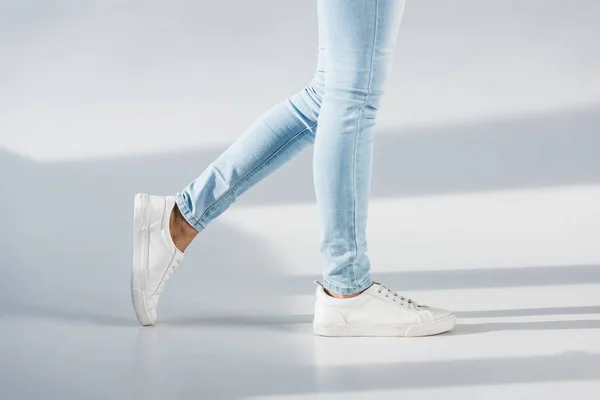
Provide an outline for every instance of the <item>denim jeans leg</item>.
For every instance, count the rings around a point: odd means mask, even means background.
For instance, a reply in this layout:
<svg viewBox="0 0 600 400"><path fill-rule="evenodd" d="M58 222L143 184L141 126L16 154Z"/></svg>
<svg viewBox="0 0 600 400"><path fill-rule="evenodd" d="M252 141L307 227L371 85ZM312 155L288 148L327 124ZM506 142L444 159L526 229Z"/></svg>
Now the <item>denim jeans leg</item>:
<svg viewBox="0 0 600 400"><path fill-rule="evenodd" d="M314 181L321 226L321 251L325 264L323 283L326 288L342 294L353 294L361 291L371 284L370 261L366 251L366 231L372 164L373 133L377 111L389 77L396 39L404 6L404 0L318 0L319 25L324 36L326 52L325 75L325 91L314 146Z"/></svg>
<svg viewBox="0 0 600 400"><path fill-rule="evenodd" d="M278 103L259 116L217 159L210 163L200 175L186 186L176 197L176 203L184 218L199 232L205 229L207 225L225 211L239 196L265 177L279 168L296 155L313 144L324 91L323 50L320 45L317 69L311 82L300 91Z"/></svg>

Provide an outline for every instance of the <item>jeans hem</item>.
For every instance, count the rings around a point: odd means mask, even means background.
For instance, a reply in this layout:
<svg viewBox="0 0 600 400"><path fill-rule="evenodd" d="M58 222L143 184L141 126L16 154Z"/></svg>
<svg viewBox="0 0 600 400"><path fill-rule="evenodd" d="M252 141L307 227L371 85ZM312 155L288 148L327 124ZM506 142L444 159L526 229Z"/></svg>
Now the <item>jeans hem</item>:
<svg viewBox="0 0 600 400"><path fill-rule="evenodd" d="M370 275L365 280L356 287L353 288L341 287L331 282L324 278L323 279L323 286L327 289L336 293L346 295L355 294L360 292L364 290L370 286L373 282L373 281Z"/></svg>
<svg viewBox="0 0 600 400"><path fill-rule="evenodd" d="M206 227L200 223L185 204L181 194L178 194L175 199L175 200L180 212L186 221L195 229L199 232L203 231Z"/></svg>
<svg viewBox="0 0 600 400"><path fill-rule="evenodd" d="M200 225L202 225L201 220L212 220L213 218L212 214L214 210L218 210L218 206L229 197L228 196L233 195L235 200L240 193L235 193L238 187L243 188L243 184L249 182L257 174L270 163L277 159L281 152L289 146L295 143L303 137L306 131L312 131L313 128L318 125L318 121L312 125L306 127L289 139L278 148L265 160L228 189L228 190L217 198L202 214L199 219L193 218ZM262 122L270 129L269 125L263 119ZM228 207L233 202L231 202L226 206ZM285 101L289 101L288 97ZM203 226L207 226L205 222Z"/></svg>

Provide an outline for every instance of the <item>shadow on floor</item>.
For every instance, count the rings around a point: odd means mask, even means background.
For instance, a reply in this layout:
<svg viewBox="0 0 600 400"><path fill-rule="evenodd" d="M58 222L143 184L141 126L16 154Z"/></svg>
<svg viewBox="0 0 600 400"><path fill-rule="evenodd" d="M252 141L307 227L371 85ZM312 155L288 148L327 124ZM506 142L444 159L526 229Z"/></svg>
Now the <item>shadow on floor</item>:
<svg viewBox="0 0 600 400"><path fill-rule="evenodd" d="M566 315L589 314L600 314L600 306L575 306L571 307L559 307L537 308L512 309L496 310L459 311L455 313L458 318L478 318L501 317L539 316L550 315Z"/></svg>
<svg viewBox="0 0 600 400"><path fill-rule="evenodd" d="M421 387L596 379L600 355L581 353L547 357L469 360L423 363L376 364L325 368L314 365L312 342L297 341L293 332L283 335L280 330L311 322L309 316L286 316L285 299L291 294L313 294L312 277L292 278L277 274L277 254L264 240L215 220L191 250L161 299L159 314L165 325L139 330L131 307L129 294L132 200L134 192L176 193L223 150L215 149L207 151L46 164L35 163L0 151L0 177L3 183L0 204L0 219L11 228L0 231L0 317L4 321L0 336L0 386L6 398L37 398L43 395L64 398L114 398L114 390L130 398L146 393L146 398L237 398L241 396L394 389ZM596 151L600 146L600 113L593 109L550 115L409 131L379 137L376 146L373 187L373 197L391 197L481 190L600 183L600 161ZM438 289L593 283L600 282L600 268L594 265L568 267L378 273L391 285L401 290ZM250 205L314 202L310 151L243 196L238 203ZM544 323L460 325L458 331L467 334L510 329L598 329L598 321L557 321Z"/></svg>

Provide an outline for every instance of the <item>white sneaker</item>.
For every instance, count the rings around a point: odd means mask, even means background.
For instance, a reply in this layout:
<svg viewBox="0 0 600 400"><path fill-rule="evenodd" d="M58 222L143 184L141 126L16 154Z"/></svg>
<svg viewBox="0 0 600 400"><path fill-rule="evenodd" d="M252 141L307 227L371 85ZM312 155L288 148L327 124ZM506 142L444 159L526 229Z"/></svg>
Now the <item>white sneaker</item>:
<svg viewBox="0 0 600 400"><path fill-rule="evenodd" d="M456 318L452 312L419 304L412 300L399 295L381 284L376 282L359 295L351 298L341 299L334 298L326 293L321 283L317 282L317 294L313 324L314 333L323 336L394 336L409 337L433 335L448 331L454 327Z"/></svg>
<svg viewBox="0 0 600 400"><path fill-rule="evenodd" d="M136 316L142 325L151 325L156 322L159 297L164 288L166 282L177 266L183 260L184 254L175 245L171 237L169 225L171 212L175 204L175 196L169 196L165 197L145 194L136 194L134 202L133 244L133 259L131 283L131 295Z"/></svg>

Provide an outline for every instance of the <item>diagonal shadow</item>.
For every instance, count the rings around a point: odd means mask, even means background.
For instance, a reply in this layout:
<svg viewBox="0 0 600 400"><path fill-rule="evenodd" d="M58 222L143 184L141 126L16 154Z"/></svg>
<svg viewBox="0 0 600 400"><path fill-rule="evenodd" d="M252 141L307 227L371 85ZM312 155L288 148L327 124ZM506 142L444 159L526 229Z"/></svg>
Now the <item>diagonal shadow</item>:
<svg viewBox="0 0 600 400"><path fill-rule="evenodd" d="M240 316L234 305L228 303L219 287L204 287L197 297L197 301L189 303L189 296L194 294L199 283L207 277L215 281L230 279L229 288L239 294L244 293L252 298L255 303L270 303L274 297L280 302L290 295L308 295L312 286L313 276L282 276L259 270L239 270L235 279L228 278L232 271L231 266L243 261L221 257L217 244L210 241L201 245L208 250L200 255L204 258L223 265L215 270L201 271L194 267L182 273L183 277L172 283L174 295L180 302L175 317L167 318L164 322L182 325L188 324L195 325L227 324L272 325L309 322L308 316L277 315L276 310L271 309L271 316ZM581 266L531 267L464 270L415 271L373 274L375 279L385 281L402 291L488 288L587 284L600 282L600 265ZM0 315L28 315L34 317L75 322L95 322L102 325L114 325L127 326L131 317L123 315L124 309L112 308L112 314L101 313L94 305L96 300L89 297L79 300L79 308L74 309L69 297L52 291L54 297L47 297L46 302L33 305L23 295L21 301L6 302L0 309ZM515 316L600 313L600 306L582 306L527 309L470 311L458 311L457 316L464 318ZM71 283L80 280L84 283L89 277L88 273L75 274L71 271ZM229 312L229 316L215 316L215 305L222 301L222 311ZM233 237L226 229L214 238L220 241L223 236ZM247 280L256 278L258 282L249 289L246 284ZM255 245L250 245L247 252L254 254ZM43 289L38 289L40 296L44 294ZM60 284L62 278L58 277L56 284ZM122 278L126 280L126 275L118 273ZM269 293L268 300L264 295L265 291ZM244 258L244 263L248 264L249 258ZM256 260L260 264L266 261ZM46 282L53 282L52 277ZM216 231L223 230L219 226Z"/></svg>
<svg viewBox="0 0 600 400"><path fill-rule="evenodd" d="M193 370L194 379L180 379L180 385L185 386L187 395L215 399L233 399L254 396L276 396L378 391L385 390L403 390L419 388L444 388L483 385L504 385L509 384L578 381L596 381L599 377L597 366L600 362L600 353L572 352L545 356L460 359L418 362L374 363L339 366L299 365L280 363L263 363L257 359L252 366L244 362L236 363L229 359L215 358L210 366L199 361L205 354L191 354L185 365L192 364L196 359L198 367ZM140 382L170 381L175 378L173 372L148 359L145 365L153 365L155 369L138 371ZM167 395L169 391L162 384L152 388L152 393L158 396ZM225 371L229 382L235 382L235 385L223 385L221 380Z"/></svg>
<svg viewBox="0 0 600 400"><path fill-rule="evenodd" d="M500 331L531 330L570 330L593 329L600 329L600 320L569 320L547 321L530 321L508 322L494 322L484 323L462 324L457 324L454 330L445 334L450 336L491 332Z"/></svg>
<svg viewBox="0 0 600 400"><path fill-rule="evenodd" d="M362 365L358 366L327 367L318 370L319 392L352 391L398 389L485 385L582 380L597 380L600 376L596 366L600 364L600 353L571 352L553 356L518 357L454 360L430 362L418 362Z"/></svg>
<svg viewBox="0 0 600 400"><path fill-rule="evenodd" d="M270 314L250 316L228 315L174 318L169 318L163 321L167 325L204 325L227 326L266 326L312 324L313 314L296 314L276 315ZM558 307L490 310L462 311L453 312L459 319L466 318L486 318L531 316L600 314L600 306L577 306L573 307ZM586 323L582 323L583 319L573 321L558 321L554 326L552 322L541 322L541 324L548 324L548 329L560 329L572 322L571 326L577 329L586 329ZM529 322L522 323L508 323L504 326L517 328L528 327ZM595 328L600 324L600 320L583 321L589 323L589 328ZM461 326L492 326L495 324L461 324ZM471 328L465 328L465 331L471 331Z"/></svg>
<svg viewBox="0 0 600 400"><path fill-rule="evenodd" d="M0 231L0 314L17 316L58 321L54 334L78 324L129 326L128 317L134 322L129 296L131 202L133 192L175 193L223 150L215 150L101 160L39 164L0 151L0 178L3 182L0 200L0 217L11 228ZM392 197L465 191L594 183L600 182L600 161L596 153L600 140L597 109L525 118L512 118L467 125L413 130L377 138L373 188L373 197ZM313 393L323 391L438 386L550 380L592 379L586 367L599 362L597 354L554 358L505 360L459 361L438 364L390 365L393 375L376 375L389 367L380 365L326 369L300 364L301 354L285 353L298 344L290 338L249 341L247 353L240 353L241 336L217 337L213 334L203 337L202 347L175 359L162 352L155 364L160 375L174 380L190 393L214 393L206 398L236 398L252 394ZM180 269L161 302L161 312L167 324L217 326L285 326L307 320L288 317L265 319L251 316L248 307L254 302L275 315L285 315L285 301L287 295L313 293L312 277L285 277L273 272L277 258L267 242L216 221L188 255L185 268ZM596 283L600 280L599 266L588 266L406 272L379 274L396 287L411 290ZM262 190L250 190L239 202L246 205L313 202L314 198L309 151L262 183ZM72 381L64 369L54 368L57 357L36 357L35 365L44 370L42 375L33 375L28 361L31 335L4 336L0 349L20 349L16 360L0 359L3 387L28 391L22 377L37 377L40 388L55 389ZM129 362L101 332L58 345L38 334L34 337L39 346L65 351L85 343L85 354L69 353L75 367L89 365L90 356L109 357L115 365ZM118 387L127 385L106 366L79 377L91 386L70 387L74 393L84 395L91 387L104 391L97 376L106 377ZM414 367L424 376L434 372L438 382L398 379L398 375L409 374ZM243 319L206 317L193 319L189 315L206 315L208 309L224 315L235 312ZM574 365L573 369L551 373L546 365ZM181 363L186 367L184 381L175 376L182 371L168 366ZM454 371L460 371L464 376L445 381ZM144 330L142 340L153 333L162 330ZM168 348L169 340L159 341L160 346ZM223 387L224 379L237 384ZM241 304L239 298L253 300ZM225 281L229 291L221 290Z"/></svg>
<svg viewBox="0 0 600 400"><path fill-rule="evenodd" d="M292 327L296 325L312 324L313 314L279 314L275 313L247 315L241 314L232 314L218 315L201 313L193 315L168 316L162 319L160 324L166 326L243 327L255 327L271 329L279 327ZM49 320L59 320L75 324L79 323L127 327L138 327L137 322L130 317L99 313L94 310L81 310L35 307L29 308L16 306L9 315L32 317ZM499 330L582 329L596 329L600 324L600 320L574 320L570 321L536 321L488 323L460 323L456 331L462 333L478 333ZM579 306L575 307L558 307L494 310L456 311L455 315L460 319L465 318L486 318L561 315L577 315L600 314L600 306Z"/></svg>
<svg viewBox="0 0 600 400"><path fill-rule="evenodd" d="M496 310L459 311L454 313L460 318L479 318L502 317L538 316L547 315L566 315L589 314L600 314L600 306L576 306L572 307L559 307L537 308L514 309Z"/></svg>
<svg viewBox="0 0 600 400"><path fill-rule="evenodd" d="M5 312L16 304L39 303L47 307L70 304L74 295L89 301L90 306L102 300L114 313L126 298L125 292L107 298L106 288L115 288L115 278L128 281L125 265L129 263L131 197L134 192L174 193L200 172L222 149L171 154L138 156L99 160L38 164L0 150L0 173L3 183L0 212L4 221L14 228L0 232L0 266L4 279L0 280L0 312ZM600 161L595 151L600 143L598 107L576 111L450 126L407 130L401 133L379 136L372 194L377 197L443 193L457 191L600 182ZM312 285L306 277L288 278L272 274L270 251L258 250L256 246L264 246L216 221L199 245L193 248L188 262L203 266L203 274L197 274L202 281L228 279L235 288L254 289L255 296L264 288L279 288L287 294L305 293ZM600 281L600 269L596 266L478 270L402 272L378 275L395 286L406 290L595 283ZM238 202L248 204L267 204L314 201L310 151L301 156L261 183L261 189L248 191ZM202 287L205 297L217 296L220 292L210 284ZM189 279L176 285L193 287L199 282ZM43 198L27 195L32 184Z"/></svg>
<svg viewBox="0 0 600 400"><path fill-rule="evenodd" d="M532 267L520 267L485 269L472 269L444 271L418 271L383 273L375 276L380 277L390 284L405 290L465 289L511 287L589 284L600 282L600 265L576 265L572 266Z"/></svg>
<svg viewBox="0 0 600 400"><path fill-rule="evenodd" d="M587 284L600 283L600 265L573 265L575 266L529 267L521 267L501 268L425 271L373 272L373 280L385 282L401 291L464 289L513 287ZM280 285L284 286L290 294L304 294L314 279L319 277L306 275L300 276L281 277Z"/></svg>
<svg viewBox="0 0 600 400"><path fill-rule="evenodd" d="M495 120L383 132L376 137L371 195L376 198L450 193L457 192L600 183L600 161L596 151L600 146L600 106L529 116L513 116ZM5 181L21 180L32 172L39 185L56 190L58 186L77 186L87 193L95 193L101 188L109 188L114 193L149 191L160 193L174 193L202 172L205 167L219 156L225 147L204 150L173 153L118 157L101 160L74 161L34 164L7 153L0 153L0 171L24 170L25 176L5 173ZM315 202L312 175L312 151L306 151L260 183L260 190L251 189L236 201L241 204L250 205Z"/></svg>

